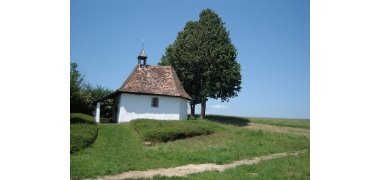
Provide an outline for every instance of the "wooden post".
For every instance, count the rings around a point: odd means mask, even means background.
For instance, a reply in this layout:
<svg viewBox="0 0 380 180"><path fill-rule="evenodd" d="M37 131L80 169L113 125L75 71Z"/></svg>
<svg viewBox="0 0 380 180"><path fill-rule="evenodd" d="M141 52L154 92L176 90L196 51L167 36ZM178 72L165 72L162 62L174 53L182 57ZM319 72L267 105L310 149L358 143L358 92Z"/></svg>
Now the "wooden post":
<svg viewBox="0 0 380 180"><path fill-rule="evenodd" d="M95 119L98 124L100 121L100 102L97 102L96 109Z"/></svg>

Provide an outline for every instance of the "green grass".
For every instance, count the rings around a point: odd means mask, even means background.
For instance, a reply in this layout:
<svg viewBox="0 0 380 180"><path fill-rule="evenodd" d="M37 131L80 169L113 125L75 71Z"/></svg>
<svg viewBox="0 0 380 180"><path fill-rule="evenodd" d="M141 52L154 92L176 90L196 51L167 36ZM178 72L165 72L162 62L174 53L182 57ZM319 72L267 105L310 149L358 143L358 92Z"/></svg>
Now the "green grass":
<svg viewBox="0 0 380 180"><path fill-rule="evenodd" d="M248 118L250 122L265 124L275 125L280 126L294 127L299 128L310 129L310 120L306 119L289 119L271 118Z"/></svg>
<svg viewBox="0 0 380 180"><path fill-rule="evenodd" d="M154 179L204 179L221 179L234 180L238 179L271 180L273 179L278 180L286 180L290 179L295 180L305 180L310 179L310 157L309 153L305 153L298 156L290 156L277 159L274 159L260 162L259 164L249 165L243 165L232 169L228 169L222 172L212 171L201 173L188 175L188 177L154 177Z"/></svg>
<svg viewBox="0 0 380 180"><path fill-rule="evenodd" d="M100 124L98 138L91 147L70 155L71 164L70 168L71 172L71 178L76 179L116 174L127 171L136 170L145 170L155 168L163 168L179 166L188 164L211 163L223 164L238 160L276 153L307 149L309 148L309 139L301 136L289 135L250 130L232 125L228 125L216 122L203 120L192 121L192 123L202 126L207 126L215 132L206 136L200 136L161 143L157 143L153 146L144 146L137 132L131 126L131 124ZM161 121L165 124L172 121Z"/></svg>
<svg viewBox="0 0 380 180"><path fill-rule="evenodd" d="M191 120L185 121L168 121L146 120L133 120L130 124L139 135L143 141L160 142L164 142L187 138L187 137L191 137L203 135L208 135L214 132L213 131L209 124L198 121Z"/></svg>
<svg viewBox="0 0 380 180"><path fill-rule="evenodd" d="M207 115L206 118L207 119L211 121L219 123L228 125L241 126L247 126L249 123L250 122L248 118L242 117L229 116L219 115ZM197 117L198 120L199 118L199 116L195 116Z"/></svg>
<svg viewBox="0 0 380 180"><path fill-rule="evenodd" d="M74 153L83 149L90 146L96 139L98 134L98 128L93 117L84 114L76 113L71 113L70 116L70 153Z"/></svg>

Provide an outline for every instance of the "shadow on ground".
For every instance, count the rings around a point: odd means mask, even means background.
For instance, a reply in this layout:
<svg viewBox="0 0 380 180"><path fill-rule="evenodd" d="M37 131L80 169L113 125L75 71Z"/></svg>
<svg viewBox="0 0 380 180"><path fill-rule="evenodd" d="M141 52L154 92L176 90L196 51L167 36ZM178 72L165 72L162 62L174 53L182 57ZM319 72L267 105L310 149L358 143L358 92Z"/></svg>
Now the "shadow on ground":
<svg viewBox="0 0 380 180"><path fill-rule="evenodd" d="M240 117L231 116L215 115L206 115L206 119L214 122L224 124L238 126L245 126L249 125L250 121L249 122L248 118ZM199 119L199 115L195 115L195 118L198 119Z"/></svg>

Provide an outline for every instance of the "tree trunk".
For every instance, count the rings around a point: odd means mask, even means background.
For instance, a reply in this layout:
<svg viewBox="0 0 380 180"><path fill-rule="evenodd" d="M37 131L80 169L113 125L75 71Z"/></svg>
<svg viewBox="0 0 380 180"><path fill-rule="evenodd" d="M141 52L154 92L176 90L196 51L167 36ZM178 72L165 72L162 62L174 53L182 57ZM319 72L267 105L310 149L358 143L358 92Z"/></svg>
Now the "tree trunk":
<svg viewBox="0 0 380 180"><path fill-rule="evenodd" d="M205 119L206 105L206 103L207 99L203 99L201 103L201 112L200 119Z"/></svg>
<svg viewBox="0 0 380 180"><path fill-rule="evenodd" d="M195 117L195 104L190 104L191 110L191 112L190 119L194 119Z"/></svg>

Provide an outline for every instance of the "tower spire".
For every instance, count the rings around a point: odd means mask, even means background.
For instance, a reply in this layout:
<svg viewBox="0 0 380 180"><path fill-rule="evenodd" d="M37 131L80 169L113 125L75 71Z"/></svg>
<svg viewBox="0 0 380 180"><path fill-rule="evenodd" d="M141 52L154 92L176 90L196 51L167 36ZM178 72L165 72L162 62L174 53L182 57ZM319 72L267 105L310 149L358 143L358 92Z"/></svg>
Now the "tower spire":
<svg viewBox="0 0 380 180"><path fill-rule="evenodd" d="M143 66L147 66L146 65L147 56L144 49L144 39L142 39L142 48L140 53L137 58L138 59L138 63L139 67ZM141 61L143 61L143 64L141 64Z"/></svg>

